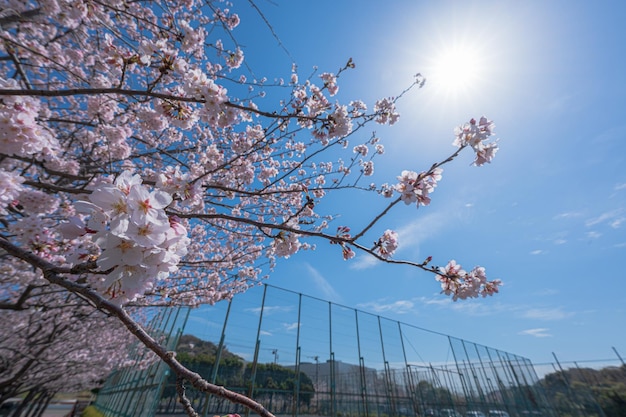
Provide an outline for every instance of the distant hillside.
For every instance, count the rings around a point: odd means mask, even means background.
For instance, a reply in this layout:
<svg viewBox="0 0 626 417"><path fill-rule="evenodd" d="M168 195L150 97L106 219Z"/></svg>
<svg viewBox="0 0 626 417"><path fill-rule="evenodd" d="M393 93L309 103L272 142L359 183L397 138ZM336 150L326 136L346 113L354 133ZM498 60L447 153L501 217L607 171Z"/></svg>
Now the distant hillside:
<svg viewBox="0 0 626 417"><path fill-rule="evenodd" d="M215 358L217 353L217 345L209 341L204 341L193 335L181 335L176 351L178 355L182 355L182 357L202 357ZM242 362L245 362L243 358L230 352L227 348L223 348L221 355L221 360L235 359Z"/></svg>
<svg viewBox="0 0 626 417"><path fill-rule="evenodd" d="M626 364L619 367L609 367L601 369L581 368L575 368L548 374L539 382L551 398L561 398L556 407L582 409L590 415L597 411L597 402L606 417L626 417Z"/></svg>
<svg viewBox="0 0 626 417"><path fill-rule="evenodd" d="M274 363L261 363L255 364L246 361L241 357L223 348L220 354L219 364L216 368L218 346L212 342L204 341L193 335L182 335L176 348L177 358L181 363L211 382L239 392L248 392L253 381L256 398L262 401L269 401L275 405L279 403L285 406L293 398L295 387L299 387L298 399L303 404L309 404L315 392L314 384L310 377L302 371L298 373L293 369ZM171 372L163 392L163 397L173 401L178 397L175 387L176 375ZM206 394L197 392L191 388L187 388L187 394L188 398L206 398Z"/></svg>

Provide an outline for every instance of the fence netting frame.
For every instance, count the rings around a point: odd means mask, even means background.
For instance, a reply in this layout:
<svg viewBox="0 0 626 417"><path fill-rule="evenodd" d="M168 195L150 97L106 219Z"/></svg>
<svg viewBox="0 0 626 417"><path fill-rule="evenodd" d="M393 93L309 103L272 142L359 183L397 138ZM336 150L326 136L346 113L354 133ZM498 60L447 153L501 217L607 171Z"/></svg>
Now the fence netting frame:
<svg viewBox="0 0 626 417"><path fill-rule="evenodd" d="M161 335L169 350L175 350L182 334L192 334L200 340L212 342L213 364L195 367L193 362L187 365L209 381L254 398L276 415L347 417L352 416L381 417L461 417L472 411L481 412L487 417L557 417L563 410L556 411L547 392L543 391L533 364L527 358L313 297L265 284L227 301L190 310L185 308L158 309L151 323L150 332ZM107 417L185 415L174 395L173 380L165 366L159 363L140 371L129 367L115 371L99 392L96 405ZM201 416L234 414L249 415L249 410L217 397L187 389L187 396ZM570 416L604 416L599 406L596 413L568 410ZM241 361L228 361L227 355L236 355Z"/></svg>

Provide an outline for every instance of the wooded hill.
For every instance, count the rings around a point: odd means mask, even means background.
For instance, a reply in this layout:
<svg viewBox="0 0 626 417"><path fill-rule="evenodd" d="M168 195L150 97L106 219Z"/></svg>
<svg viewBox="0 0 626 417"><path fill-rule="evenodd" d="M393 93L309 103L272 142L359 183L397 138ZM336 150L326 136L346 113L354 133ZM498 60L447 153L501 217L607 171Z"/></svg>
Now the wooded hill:
<svg viewBox="0 0 626 417"><path fill-rule="evenodd" d="M583 368L575 368L548 374L539 382L555 406L560 415L570 415L565 410L578 410L587 415L600 415L598 404L606 417L626 417L626 364L619 367L609 367L601 369Z"/></svg>

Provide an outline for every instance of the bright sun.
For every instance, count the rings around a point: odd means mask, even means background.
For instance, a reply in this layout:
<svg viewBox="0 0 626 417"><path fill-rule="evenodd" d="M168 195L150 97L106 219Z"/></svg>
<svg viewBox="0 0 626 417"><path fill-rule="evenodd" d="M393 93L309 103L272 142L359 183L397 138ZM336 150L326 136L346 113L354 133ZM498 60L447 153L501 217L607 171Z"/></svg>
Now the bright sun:
<svg viewBox="0 0 626 417"><path fill-rule="evenodd" d="M430 60L430 64L425 71L425 75L428 83L432 88L443 93L450 98L460 98L460 96L467 95L479 89L485 75L486 69L485 61L480 49L467 43L459 43L451 45L442 45Z"/></svg>

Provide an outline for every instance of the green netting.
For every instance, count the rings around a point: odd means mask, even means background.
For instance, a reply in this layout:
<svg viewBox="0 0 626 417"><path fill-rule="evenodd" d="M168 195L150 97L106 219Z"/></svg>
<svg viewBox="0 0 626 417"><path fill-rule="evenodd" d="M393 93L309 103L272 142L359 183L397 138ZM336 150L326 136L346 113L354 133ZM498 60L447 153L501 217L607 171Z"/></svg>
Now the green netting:
<svg viewBox="0 0 626 417"><path fill-rule="evenodd" d="M254 398L276 415L304 416L433 417L509 417L604 416L592 396L577 392L578 397L567 397L567 390L552 391L541 384L531 362L523 357L304 295L266 285L212 306L203 306L190 312L174 309L160 311L154 318L152 332L168 335L169 349L176 348L181 361L209 381ZM143 371L119 370L111 376L99 394L97 406L108 416L167 416L184 415L177 400L173 377L161 366L156 365ZM187 388L187 396L201 415L210 416L232 413L247 415L249 411L222 399ZM561 401L560 395L566 395L567 401Z"/></svg>

